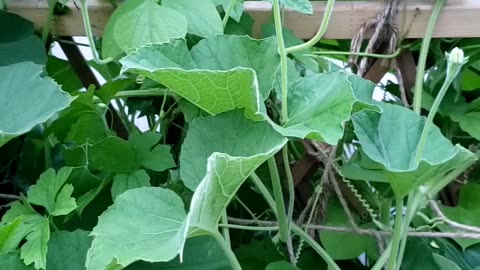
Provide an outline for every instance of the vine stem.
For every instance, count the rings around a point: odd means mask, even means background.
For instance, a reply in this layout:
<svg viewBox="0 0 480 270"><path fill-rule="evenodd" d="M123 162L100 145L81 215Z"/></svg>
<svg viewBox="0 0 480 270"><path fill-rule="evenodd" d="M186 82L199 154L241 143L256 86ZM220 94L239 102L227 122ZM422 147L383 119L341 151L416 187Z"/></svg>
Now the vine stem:
<svg viewBox="0 0 480 270"><path fill-rule="evenodd" d="M318 57L322 55L334 55L353 56L357 56L375 58L384 59L388 59L395 58L400 55L401 52L403 48L399 48L392 54L377 54L373 53L357 52L337 51L316 51L311 53L313 54L306 54L306 56L314 57Z"/></svg>
<svg viewBox="0 0 480 270"><path fill-rule="evenodd" d="M334 3L335 5L335 0L328 0L325 12L320 26L317 32L313 38L307 42L302 44L290 47L286 49L286 54L291 53L309 49L310 48L316 44L322 38L326 31L333 11Z"/></svg>
<svg viewBox="0 0 480 270"><path fill-rule="evenodd" d="M223 236L227 245L231 248L230 234L229 231L228 226L224 226L222 229L223 233ZM223 210L221 218L223 223L226 223L224 224L228 225L228 218L226 210Z"/></svg>
<svg viewBox="0 0 480 270"><path fill-rule="evenodd" d="M213 231L209 231L211 236L213 236L216 240L219 245L224 252L232 268L232 270L242 270L242 268L235 255L228 244L226 242L222 235L217 231L211 232Z"/></svg>
<svg viewBox="0 0 480 270"><path fill-rule="evenodd" d="M87 0L80 0L80 6L84 25L86 33L89 43L94 61L98 64L102 65L107 64L113 61L111 57L104 59L103 60L99 58L94 39L90 22L88 10Z"/></svg>
<svg viewBox="0 0 480 270"><path fill-rule="evenodd" d="M275 28L277 39L278 46L281 62L280 70L281 72L281 91L282 97L281 120L281 124L285 123L288 119L288 105L287 101L288 95L288 80L287 53L284 42L283 35L281 15L279 0L273 0L273 8Z"/></svg>
<svg viewBox="0 0 480 270"><path fill-rule="evenodd" d="M392 250L391 250L389 259L388 264L388 269L390 270L394 270L396 266L397 262L398 253L401 240L402 236L402 232L403 226L402 222L403 218L403 199L400 199L396 198L396 205L395 226L392 241Z"/></svg>
<svg viewBox="0 0 480 270"><path fill-rule="evenodd" d="M225 14L222 23L223 21L223 27L225 28L227 24L232 11L237 1L238 0L230 0L229 4L227 8L227 10L225 10Z"/></svg>
<svg viewBox="0 0 480 270"><path fill-rule="evenodd" d="M442 9L445 4L446 0L436 0L435 5L430 18L427 28L426 32L423 39L419 58L418 63L416 80L414 94L414 102L413 106L414 110L417 114L420 114L423 88L423 84L427 58L430 44L438 17Z"/></svg>
<svg viewBox="0 0 480 270"><path fill-rule="evenodd" d="M417 151L415 157L415 166L417 166L422 156L427 139L429 133L433 125L433 120L444 97L449 87L455 78L458 74L460 68L452 68L453 65L457 65L450 62L450 60L447 60L448 62L446 78L439 92L436 97L427 117L426 121L419 140ZM459 66L463 65L463 63Z"/></svg>
<svg viewBox="0 0 480 270"><path fill-rule="evenodd" d="M48 11L47 20L44 25L42 32L42 40L43 44L46 44L47 42L48 34L49 34L52 23L52 19L53 21L55 7L58 0L49 0L48 3Z"/></svg>
<svg viewBox="0 0 480 270"><path fill-rule="evenodd" d="M270 157L267 161L271 177L273 190L275 200L275 205L280 231L280 237L283 242L286 242L289 238L289 228L286 216L284 201L280 179L276 162L274 157Z"/></svg>
<svg viewBox="0 0 480 270"><path fill-rule="evenodd" d="M340 268L324 249L312 238L305 232L299 227L295 224L292 224L292 231L295 233L308 244L323 258L330 268L336 270L340 270ZM274 213L276 213L276 201L273 199L268 190L257 175L253 172L250 177L254 184L261 193L264 198Z"/></svg>

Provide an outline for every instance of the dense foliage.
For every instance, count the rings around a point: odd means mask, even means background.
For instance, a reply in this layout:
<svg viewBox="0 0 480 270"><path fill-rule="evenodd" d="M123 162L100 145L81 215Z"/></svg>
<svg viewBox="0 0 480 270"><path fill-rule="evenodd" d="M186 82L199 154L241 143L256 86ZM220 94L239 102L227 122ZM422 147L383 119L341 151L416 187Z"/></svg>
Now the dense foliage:
<svg viewBox="0 0 480 270"><path fill-rule="evenodd" d="M50 46L55 42L71 48L73 42L50 34L48 22L38 34L30 22L7 11L0 12L0 268L9 270L206 269L382 269L480 269L480 186L478 182L477 149L480 138L480 47L478 39L432 39L428 30L424 40L401 40L396 54L382 56L387 59L407 54L418 62L417 79L410 88L398 73L397 80L378 85L356 74L356 66L346 66L351 41L320 41L328 25L335 0L329 0L323 22L313 40L304 43L282 24L282 9L286 7L307 15L313 12L309 0L272 0L272 22L262 26L261 39L252 38L253 19L243 10L243 0L129 0L117 7L100 38L92 37L86 0L76 1L82 11L94 61L64 60L51 55ZM50 20L69 12L64 1L50 0ZM77 72L80 64L97 70L107 82L98 86L92 74ZM372 99L382 88L383 100ZM138 123L146 118L147 128ZM368 53L356 56L379 57Z"/></svg>

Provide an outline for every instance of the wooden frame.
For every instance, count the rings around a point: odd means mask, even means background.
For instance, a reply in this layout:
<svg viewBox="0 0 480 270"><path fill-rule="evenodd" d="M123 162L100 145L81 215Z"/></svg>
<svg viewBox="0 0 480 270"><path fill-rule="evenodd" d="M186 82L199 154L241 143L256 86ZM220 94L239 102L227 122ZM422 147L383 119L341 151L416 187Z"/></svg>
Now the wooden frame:
<svg viewBox="0 0 480 270"><path fill-rule="evenodd" d="M453 38L472 37L480 37L480 0L448 0L440 16L433 37L449 37ZM325 38L332 39L351 39L364 22L374 17L383 7L384 0L375 0L373 1L340 1L335 4L334 12ZM397 19L402 33L406 34L407 38L422 38L431 13L434 0L402 0L401 9ZM304 39L311 38L317 30L325 9L325 2L313 2L314 14L310 16L301 14L291 10L285 11L286 26L294 31L297 36ZM7 4L7 9L11 12L18 14L34 22L37 27L43 25L47 17L47 0L11 0ZM80 36L85 35L80 10L72 3L70 12L66 15L57 17L52 32L58 35L69 36ZM89 11L94 34L101 35L106 24L114 9L108 1L96 0L89 0ZM245 1L246 12L250 14L255 21L254 30L254 35L259 36L261 25L271 21L271 4L267 2Z"/></svg>

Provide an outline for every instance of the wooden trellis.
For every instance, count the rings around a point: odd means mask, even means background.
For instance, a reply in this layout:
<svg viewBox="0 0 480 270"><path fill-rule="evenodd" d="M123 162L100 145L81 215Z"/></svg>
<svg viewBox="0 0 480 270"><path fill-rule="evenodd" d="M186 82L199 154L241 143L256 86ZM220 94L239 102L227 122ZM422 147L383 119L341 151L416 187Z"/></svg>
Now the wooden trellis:
<svg viewBox="0 0 480 270"><path fill-rule="evenodd" d="M433 36L457 38L470 37L480 37L480 0L448 0L440 16ZM384 4L383 0L373 1L338 1L335 6L331 22L325 37L329 39L351 39L363 23L376 15L382 8ZM435 0L426 0L420 1L402 0L400 12L397 18L399 27L403 33L407 33L406 38L422 38ZM304 39L312 37L317 30L325 9L325 2L313 2L314 14L310 16L301 14L290 10L285 11L286 26L294 31L297 36ZM34 22L37 27L44 24L47 17L48 8L46 0L9 0L6 5L9 11L20 15ZM52 32L58 35L67 36L80 36L85 35L80 10L71 2L71 11L66 15L57 17ZM114 9L107 0L89 0L89 9L91 21L95 35L101 35L106 24ZM255 22L254 29L254 35L258 35L261 25L271 20L271 4L267 2L245 1L245 9L253 18Z"/></svg>

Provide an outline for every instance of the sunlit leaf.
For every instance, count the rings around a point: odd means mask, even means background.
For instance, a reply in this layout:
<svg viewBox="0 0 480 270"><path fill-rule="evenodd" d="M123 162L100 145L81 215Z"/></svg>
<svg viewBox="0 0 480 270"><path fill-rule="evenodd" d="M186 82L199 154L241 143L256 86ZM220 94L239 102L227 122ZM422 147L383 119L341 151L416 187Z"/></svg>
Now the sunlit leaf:
<svg viewBox="0 0 480 270"><path fill-rule="evenodd" d="M88 270L102 270L113 262L121 266L125 267L138 260L149 262L165 262L173 259L182 251L186 235L185 220L186 216L183 203L178 195L172 191L158 187L144 187L130 190L118 196L113 206L100 216L98 224L91 233L94 239L87 255L86 265Z"/></svg>
<svg viewBox="0 0 480 270"><path fill-rule="evenodd" d="M0 146L4 144L11 139L29 131L36 125L47 121L51 116L65 108L71 103L72 99L68 94L62 91L59 86L50 79L40 77L42 70L41 66L29 62L25 62L4 67L0 67L0 98Z"/></svg>
<svg viewBox="0 0 480 270"><path fill-rule="evenodd" d="M137 48L147 45L163 43L167 43L170 39L181 38L185 37L187 30L187 22L184 16L180 13L172 9L160 6L152 0L145 0L137 6L123 13L117 20L114 27L114 36L118 45L123 51L128 53Z"/></svg>
<svg viewBox="0 0 480 270"><path fill-rule="evenodd" d="M223 34L223 27L222 20L213 3L209 0L162 0L162 6L176 10L185 16L187 20L187 31L188 33L202 37L206 37Z"/></svg>
<svg viewBox="0 0 480 270"><path fill-rule="evenodd" d="M171 168L175 167L176 165L170 152L170 147L165 145L160 145L161 134L153 132L147 132L143 133L134 132L130 136L128 141L132 148L135 154L135 158L140 165L145 168L160 172L165 170Z"/></svg>

